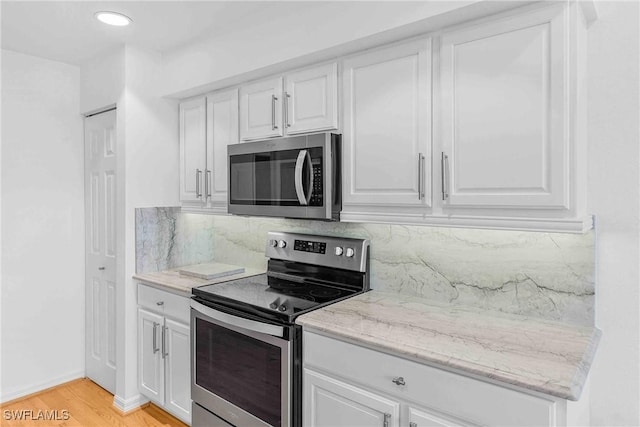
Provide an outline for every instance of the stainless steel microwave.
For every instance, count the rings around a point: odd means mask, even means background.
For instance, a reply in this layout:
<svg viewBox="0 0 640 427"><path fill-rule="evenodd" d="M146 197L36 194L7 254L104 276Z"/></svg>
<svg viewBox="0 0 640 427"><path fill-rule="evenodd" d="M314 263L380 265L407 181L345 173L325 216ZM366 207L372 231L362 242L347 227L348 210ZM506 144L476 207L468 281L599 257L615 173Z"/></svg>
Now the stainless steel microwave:
<svg viewBox="0 0 640 427"><path fill-rule="evenodd" d="M341 180L340 135L329 133L319 133L307 135L228 145L228 212L232 214L326 220L338 221L341 208Z"/></svg>
<svg viewBox="0 0 640 427"><path fill-rule="evenodd" d="M332 221L339 221L342 207L342 182L340 174L340 135L329 133L317 133L315 134L228 145L229 163L229 177L228 210L231 214L313 219Z"/></svg>

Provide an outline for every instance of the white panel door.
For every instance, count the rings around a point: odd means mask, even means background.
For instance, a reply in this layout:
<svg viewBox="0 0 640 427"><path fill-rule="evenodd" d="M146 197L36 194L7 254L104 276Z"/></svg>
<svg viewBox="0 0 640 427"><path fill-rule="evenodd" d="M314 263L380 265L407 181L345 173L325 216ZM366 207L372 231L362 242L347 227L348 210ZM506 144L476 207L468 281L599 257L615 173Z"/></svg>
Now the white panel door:
<svg viewBox="0 0 640 427"><path fill-rule="evenodd" d="M206 101L203 97L181 103L179 108L180 112L180 198L182 202L194 202L203 203L205 199L204 195L205 191L204 187L206 163Z"/></svg>
<svg viewBox="0 0 640 427"><path fill-rule="evenodd" d="M165 382L164 377L165 373L163 353L165 351L163 347L164 317L142 309L138 309L138 386L141 393L151 400L162 406L165 399Z"/></svg>
<svg viewBox="0 0 640 427"><path fill-rule="evenodd" d="M567 57L563 7L548 9L455 31L442 36L441 60L442 126L443 150L447 157L442 160L443 198L447 206L568 208L568 146L566 101L567 77Z"/></svg>
<svg viewBox="0 0 640 427"><path fill-rule="evenodd" d="M265 80L245 85L240 88L240 135L242 140L252 140L279 136L283 136L282 113L282 103L283 81L282 77Z"/></svg>
<svg viewBox="0 0 640 427"><path fill-rule="evenodd" d="M308 369L305 368L303 381L304 393L303 425L310 427L369 427L374 426L397 427L399 423L399 403Z"/></svg>
<svg viewBox="0 0 640 427"><path fill-rule="evenodd" d="M206 196L211 207L227 212L227 183L228 177L227 154L227 145L239 143L238 132L239 125L238 116L238 91L235 89L230 91L220 92L207 96L207 159L205 189Z"/></svg>
<svg viewBox="0 0 640 427"><path fill-rule="evenodd" d="M116 111L112 110L85 118L84 124L85 136L85 227L86 345L85 359L87 376L107 390L114 393L116 365L115 345L116 239L116 161L117 155L116 132Z"/></svg>
<svg viewBox="0 0 640 427"><path fill-rule="evenodd" d="M285 118L284 122L287 134L293 134L334 129L338 128L337 62L285 75L285 93L284 98Z"/></svg>
<svg viewBox="0 0 640 427"><path fill-rule="evenodd" d="M347 210L349 205L430 205L431 195L430 165L431 161L431 91L430 38L382 49L344 60L344 125L343 144L344 161L343 204Z"/></svg>
<svg viewBox="0 0 640 427"><path fill-rule="evenodd" d="M190 423L191 402L190 359L190 330L189 325L185 325L165 318L165 364L166 384L165 407L174 414L186 422Z"/></svg>

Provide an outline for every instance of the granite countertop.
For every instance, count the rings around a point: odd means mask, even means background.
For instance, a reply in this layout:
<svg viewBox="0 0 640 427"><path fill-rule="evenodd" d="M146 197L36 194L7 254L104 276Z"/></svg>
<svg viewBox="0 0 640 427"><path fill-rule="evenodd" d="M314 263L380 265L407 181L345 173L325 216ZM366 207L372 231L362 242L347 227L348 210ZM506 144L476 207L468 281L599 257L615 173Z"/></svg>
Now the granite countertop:
<svg viewBox="0 0 640 427"><path fill-rule="evenodd" d="M482 311L468 307L440 305L422 298L393 293L371 291L298 317L297 322L307 330L319 332L423 363L468 373L570 400L578 401L601 334L597 328L556 322L515 315Z"/></svg>
<svg viewBox="0 0 640 427"><path fill-rule="evenodd" d="M242 273L220 277L213 279L206 279L198 278L193 276L183 275L179 273L178 268L163 271L134 274L133 278L138 281L149 285L177 293L182 294L191 295L191 289L195 287L223 282L261 274L265 272L264 270L247 268Z"/></svg>

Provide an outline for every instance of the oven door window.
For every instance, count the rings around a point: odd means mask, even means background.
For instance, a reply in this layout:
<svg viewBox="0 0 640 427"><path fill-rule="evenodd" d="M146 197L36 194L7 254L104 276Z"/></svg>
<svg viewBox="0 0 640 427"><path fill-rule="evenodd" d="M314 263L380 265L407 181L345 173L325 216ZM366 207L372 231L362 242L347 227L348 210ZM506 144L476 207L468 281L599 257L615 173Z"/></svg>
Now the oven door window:
<svg viewBox="0 0 640 427"><path fill-rule="evenodd" d="M284 150L270 152L236 155L230 156L230 204L241 205L301 206L296 188L296 165L301 150ZM309 200L307 206L323 206L322 147L307 148L311 166L310 170L308 161L302 162L302 172L300 178L303 190L312 194L303 194Z"/></svg>
<svg viewBox="0 0 640 427"><path fill-rule="evenodd" d="M273 426L281 426L282 367L281 348L276 346L203 320L196 317L196 338L195 349L196 353L195 374L196 384Z"/></svg>

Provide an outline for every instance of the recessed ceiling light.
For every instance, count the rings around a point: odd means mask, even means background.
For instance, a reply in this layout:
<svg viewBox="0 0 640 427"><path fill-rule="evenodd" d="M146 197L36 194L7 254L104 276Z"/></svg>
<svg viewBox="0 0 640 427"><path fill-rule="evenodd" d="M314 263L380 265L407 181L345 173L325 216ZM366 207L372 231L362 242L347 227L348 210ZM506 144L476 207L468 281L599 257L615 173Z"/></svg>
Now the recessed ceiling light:
<svg viewBox="0 0 640 427"><path fill-rule="evenodd" d="M123 14L115 12L109 11L99 11L93 15L100 21L106 24L114 26L125 26L129 25L132 21L129 17Z"/></svg>

